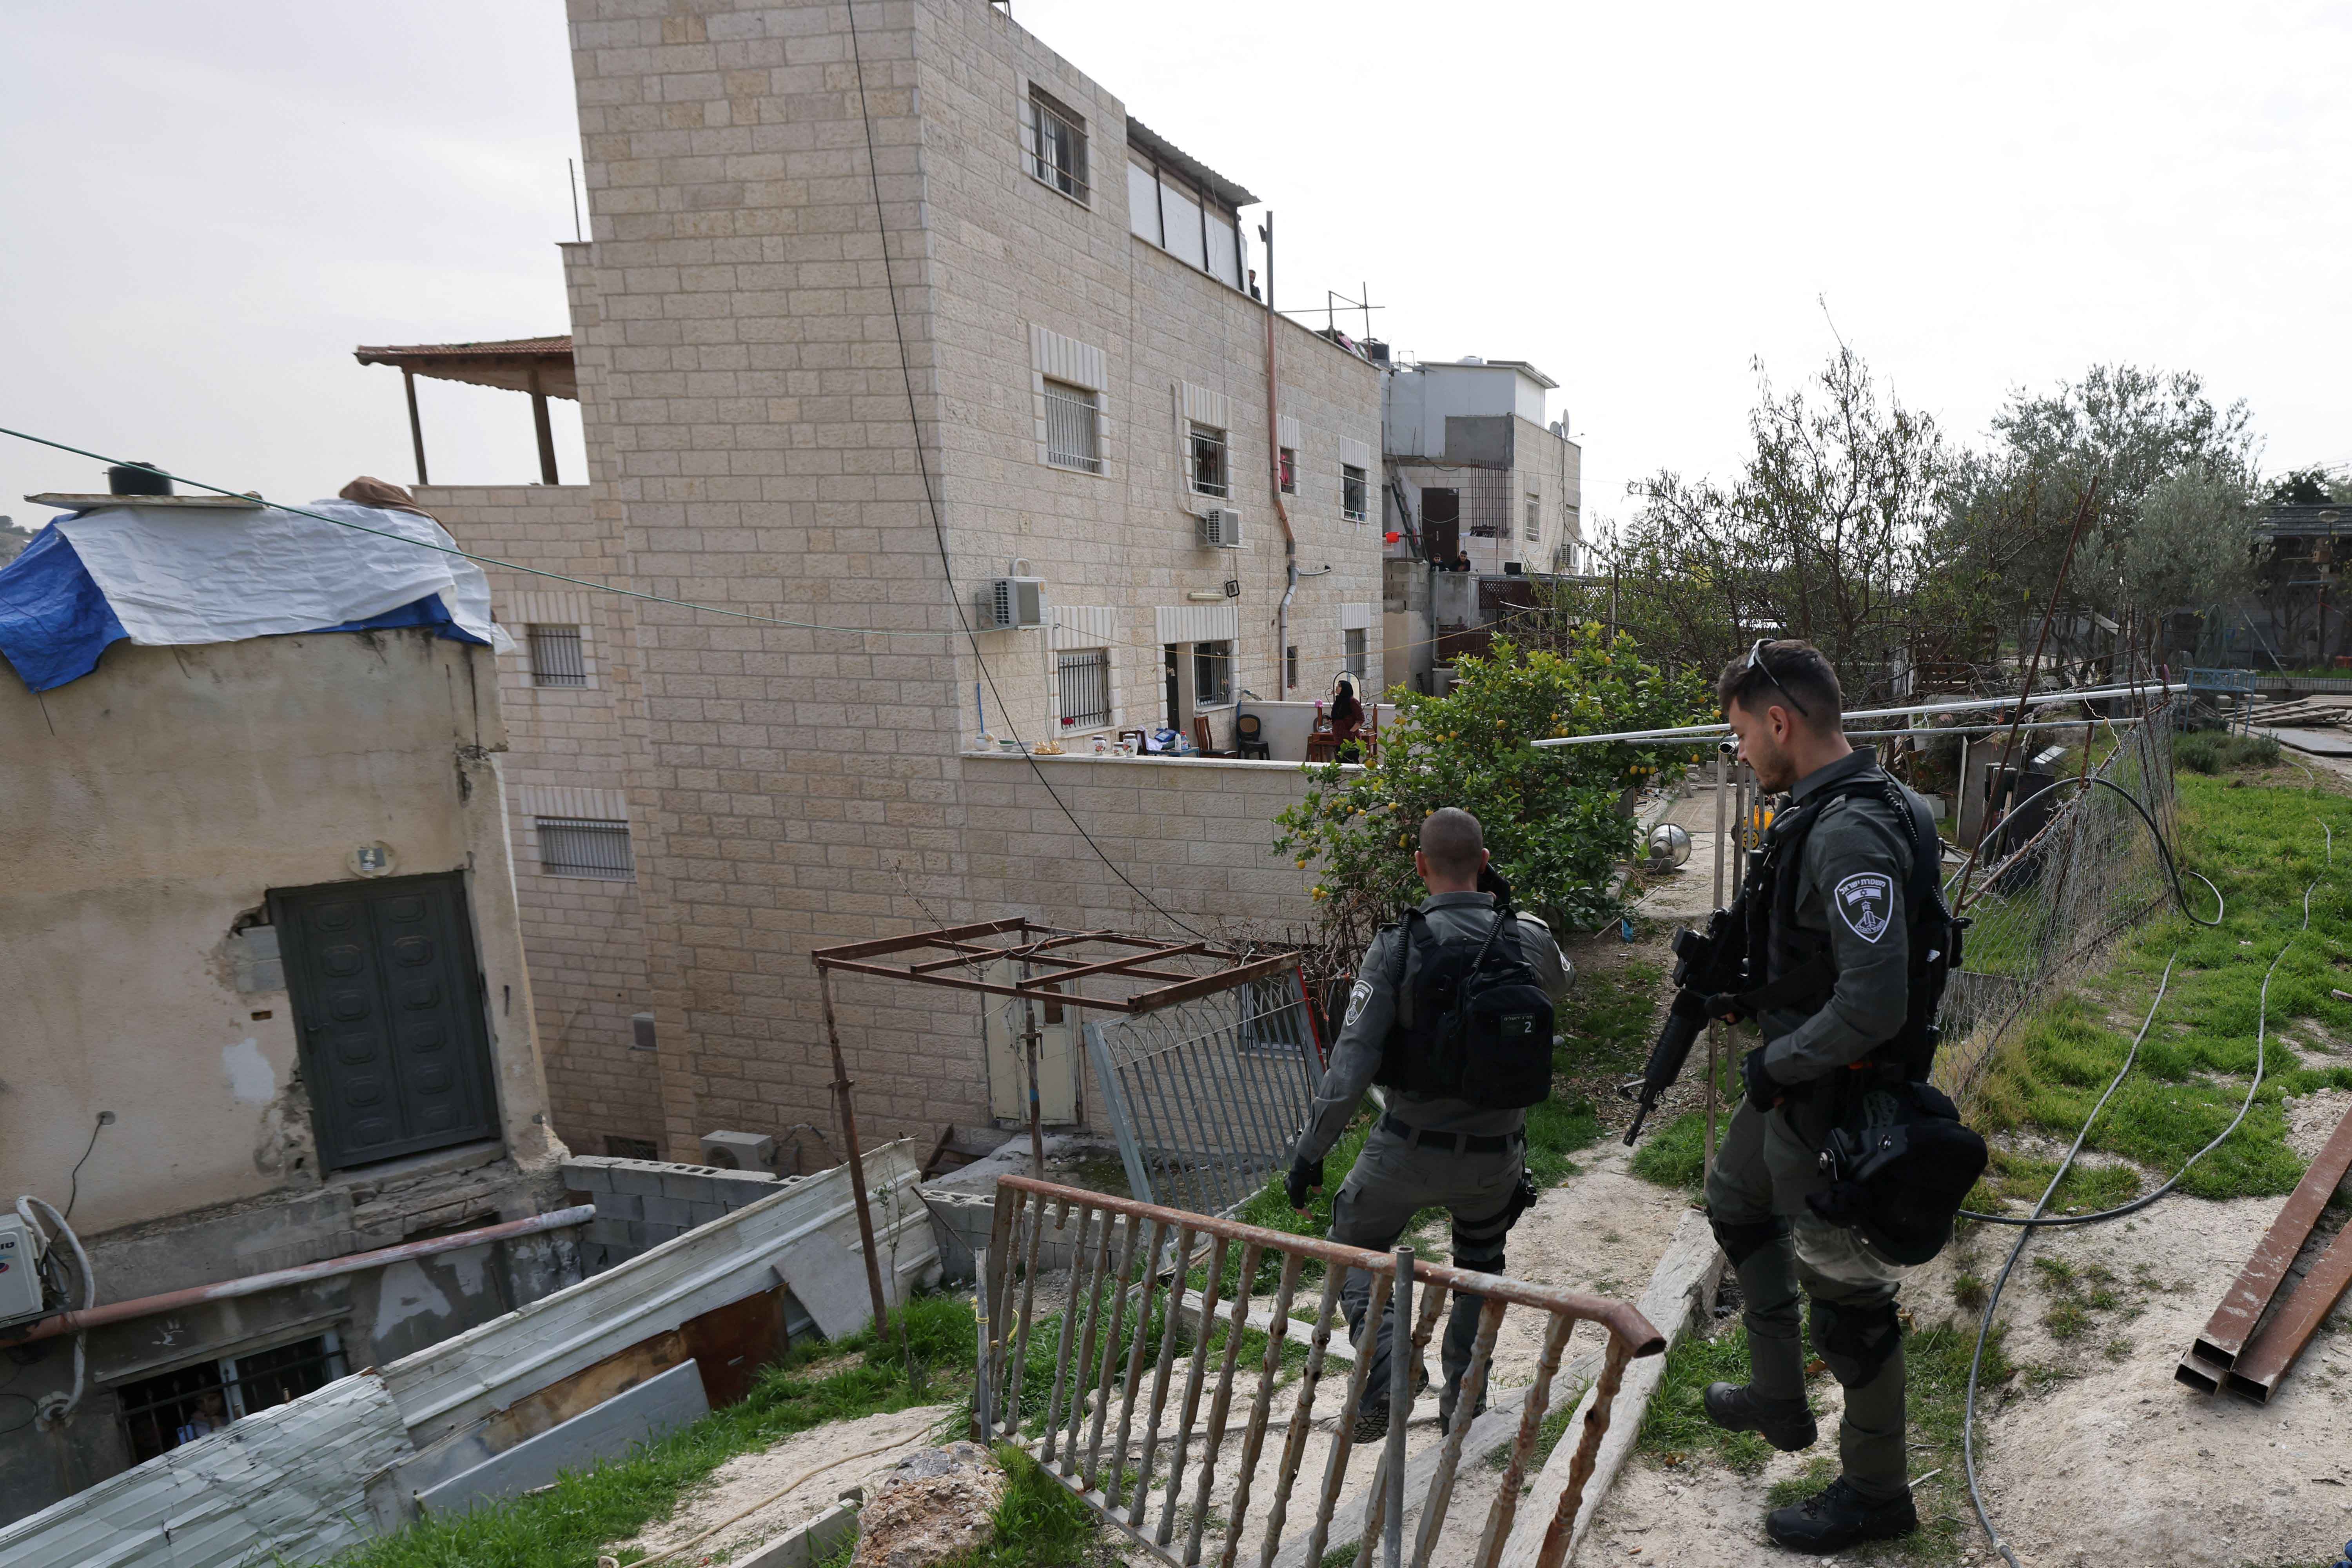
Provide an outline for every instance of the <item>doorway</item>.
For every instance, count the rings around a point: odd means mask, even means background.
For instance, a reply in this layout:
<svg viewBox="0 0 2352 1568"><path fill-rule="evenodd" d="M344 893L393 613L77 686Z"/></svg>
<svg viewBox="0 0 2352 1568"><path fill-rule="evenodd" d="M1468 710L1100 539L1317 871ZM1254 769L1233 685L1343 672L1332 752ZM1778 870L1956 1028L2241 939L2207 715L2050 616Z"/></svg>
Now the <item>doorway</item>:
<svg viewBox="0 0 2352 1568"><path fill-rule="evenodd" d="M1181 661L1180 645L1164 645L1164 676L1166 727L1180 733L1182 730L1181 676Z"/></svg>
<svg viewBox="0 0 2352 1568"><path fill-rule="evenodd" d="M483 992L460 875L444 874L274 891L270 902L283 952L321 1166L330 1170L495 1137L498 1125Z"/></svg>

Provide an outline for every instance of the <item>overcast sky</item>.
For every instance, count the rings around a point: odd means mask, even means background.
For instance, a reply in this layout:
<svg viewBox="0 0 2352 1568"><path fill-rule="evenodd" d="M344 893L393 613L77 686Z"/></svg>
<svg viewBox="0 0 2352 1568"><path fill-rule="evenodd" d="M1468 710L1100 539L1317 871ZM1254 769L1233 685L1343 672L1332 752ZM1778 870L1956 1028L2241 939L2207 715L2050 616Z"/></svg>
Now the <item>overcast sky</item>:
<svg viewBox="0 0 2352 1568"><path fill-rule="evenodd" d="M1552 403L1584 443L1586 516L1622 515L1627 481L1660 468L1725 471L1739 458L1758 356L1784 382L1815 368L1840 331L1906 399L1971 439L2011 387L2046 388L2103 360L2199 371L2217 398L2249 401L2272 468L2352 460L2343 397L2352 155L2352 5L2130 5L1676 6L1015 0L1014 16L1175 142L1262 195L1279 216L1281 304L1319 307L1325 288L1372 292L1375 332L1419 357L1526 357L1562 384ZM330 492L355 472L414 479L398 374L353 363L352 345L523 335L568 329L555 242L572 234L563 162L578 146L562 16L557 0L404 0L372 7L302 0L58 0L0 15L0 423L289 500ZM420 383L433 474L445 483L535 479L528 401L518 395ZM38 522L23 492L100 488L94 465L0 437L0 510ZM583 471L576 409L557 403L562 477Z"/></svg>

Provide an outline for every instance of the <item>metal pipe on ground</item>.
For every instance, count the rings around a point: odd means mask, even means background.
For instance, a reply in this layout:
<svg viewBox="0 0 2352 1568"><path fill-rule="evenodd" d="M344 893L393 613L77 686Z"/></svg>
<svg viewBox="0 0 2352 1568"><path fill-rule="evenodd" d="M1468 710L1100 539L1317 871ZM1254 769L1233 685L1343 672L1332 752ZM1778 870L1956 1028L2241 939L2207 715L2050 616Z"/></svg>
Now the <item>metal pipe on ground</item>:
<svg viewBox="0 0 2352 1568"><path fill-rule="evenodd" d="M2297 1303L2313 1284L2308 1277L2256 1341L2257 1328L2338 1184L2352 1169L2352 1111L2347 1114L2323 1147L2178 1367L2176 1380L2204 1393L2224 1386L2263 1402L2333 1304L2333 1293L2304 1326ZM2312 1272L2324 1279L2326 1271L2352 1266L2352 1252L2340 1238ZM2252 1341L2263 1353L2262 1364L2244 1369L2245 1387L2239 1387L2238 1363ZM2291 1325L2272 1332L2283 1321Z"/></svg>
<svg viewBox="0 0 2352 1568"><path fill-rule="evenodd" d="M0 1343L23 1343L179 1310L204 1303L238 1298L467 1247L586 1224L596 1216L594 1205L577 1205L518 1220L229 1280L116 1302L84 1310L64 1312L37 1321L18 1333L0 1333Z"/></svg>

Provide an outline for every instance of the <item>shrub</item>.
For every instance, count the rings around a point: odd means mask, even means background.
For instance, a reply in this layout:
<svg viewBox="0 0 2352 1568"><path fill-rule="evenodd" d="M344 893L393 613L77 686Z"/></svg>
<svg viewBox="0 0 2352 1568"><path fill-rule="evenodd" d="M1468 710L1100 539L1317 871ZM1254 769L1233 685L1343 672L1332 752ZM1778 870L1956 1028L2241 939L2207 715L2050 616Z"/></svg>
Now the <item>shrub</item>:
<svg viewBox="0 0 2352 1568"><path fill-rule="evenodd" d="M1519 904L1561 930L1595 928L1619 910L1609 887L1613 867L1634 851L1633 826L1618 807L1622 795L1697 752L1691 745L1623 743L1539 749L1529 742L1547 736L1674 727L1700 721L1706 713L1706 689L1694 676L1668 676L1635 658L1632 638L1589 626L1569 635L1563 653L1525 651L1499 639L1489 656L1461 658L1454 688L1441 699L1397 689L1397 718L1382 733L1377 759L1352 775L1335 763L1320 770L1304 801L1278 815L1277 850L1318 867L1327 936L1350 945L1368 941L1374 927L1423 895L1412 868L1420 824L1440 806L1459 806L1479 816L1494 863L1513 884Z"/></svg>

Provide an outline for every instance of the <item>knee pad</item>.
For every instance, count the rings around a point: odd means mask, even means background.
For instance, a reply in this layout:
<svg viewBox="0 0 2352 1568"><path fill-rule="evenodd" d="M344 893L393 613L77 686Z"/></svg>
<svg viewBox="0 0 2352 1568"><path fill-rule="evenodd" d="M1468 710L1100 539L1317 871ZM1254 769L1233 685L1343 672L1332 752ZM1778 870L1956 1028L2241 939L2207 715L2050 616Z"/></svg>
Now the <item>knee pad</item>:
<svg viewBox="0 0 2352 1568"><path fill-rule="evenodd" d="M1506 1235L1487 1237L1466 1236L1461 1226L1455 1226L1452 1235L1452 1262L1454 1267L1483 1273L1501 1274L1506 1268Z"/></svg>
<svg viewBox="0 0 2352 1568"><path fill-rule="evenodd" d="M1791 1228L1787 1218L1777 1216L1762 1221L1734 1225L1717 1218L1710 1215L1710 1227L1735 1270L1759 1250L1789 1236Z"/></svg>
<svg viewBox="0 0 2352 1568"><path fill-rule="evenodd" d="M1895 1300L1891 1297L1867 1304L1814 1300L1811 1305L1811 1333L1814 1348L1842 1384L1850 1387L1868 1383L1901 1348L1901 1326Z"/></svg>

